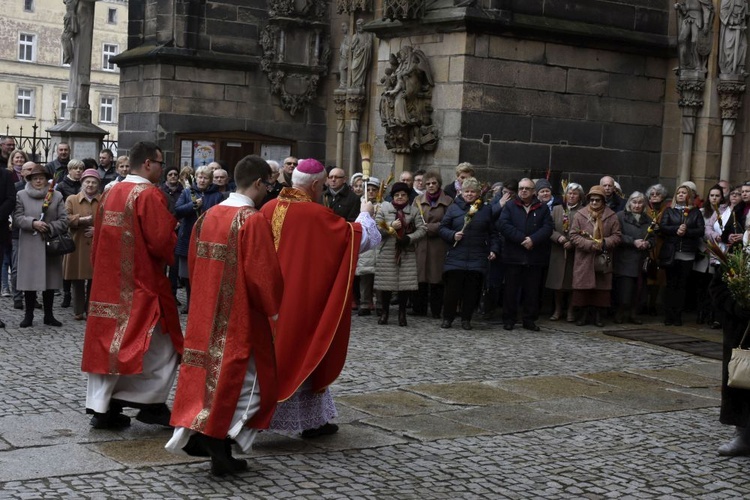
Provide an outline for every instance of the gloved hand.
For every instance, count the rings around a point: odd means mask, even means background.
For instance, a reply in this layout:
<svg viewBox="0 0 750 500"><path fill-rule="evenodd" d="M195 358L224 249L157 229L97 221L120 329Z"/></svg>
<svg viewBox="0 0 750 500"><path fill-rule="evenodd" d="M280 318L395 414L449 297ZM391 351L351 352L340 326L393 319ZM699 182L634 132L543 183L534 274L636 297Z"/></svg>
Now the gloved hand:
<svg viewBox="0 0 750 500"><path fill-rule="evenodd" d="M406 248L410 245L411 241L409 237L405 235L403 238L400 238L396 240L396 247L401 249L405 249Z"/></svg>

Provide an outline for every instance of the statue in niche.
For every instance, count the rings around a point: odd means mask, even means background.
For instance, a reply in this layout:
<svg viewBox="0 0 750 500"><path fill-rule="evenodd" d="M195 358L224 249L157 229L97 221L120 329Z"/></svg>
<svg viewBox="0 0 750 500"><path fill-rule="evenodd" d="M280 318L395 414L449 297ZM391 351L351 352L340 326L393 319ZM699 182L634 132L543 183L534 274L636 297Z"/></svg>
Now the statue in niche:
<svg viewBox="0 0 750 500"><path fill-rule="evenodd" d="M76 11L79 0L64 0L66 11L63 18L63 32L61 36L61 41L63 52L63 64L69 64L73 61L74 53L73 40L79 31L77 15Z"/></svg>
<svg viewBox="0 0 750 500"><path fill-rule="evenodd" d="M722 0L720 8L720 19L721 23L719 65L721 74L745 75L745 63L747 51L747 37L746 33L749 10L748 0Z"/></svg>
<svg viewBox="0 0 750 500"><path fill-rule="evenodd" d="M682 0L675 4L678 15L678 54L680 70L707 70L707 62L711 47L711 39L714 11L712 0Z"/></svg>
<svg viewBox="0 0 750 500"><path fill-rule="evenodd" d="M380 82L386 85L379 104L381 123L386 129L385 143L388 148L397 152L405 153L418 149L433 150L437 141L437 134L431 119L431 91L434 84L428 59L422 51L409 46L403 46L396 55L391 54L385 76Z"/></svg>
<svg viewBox="0 0 750 500"><path fill-rule="evenodd" d="M343 35L340 48L339 72L340 80L339 88L344 88L348 85L349 65L349 59L351 47L351 39L348 33L348 25L345 21L342 25L342 31Z"/></svg>
<svg viewBox="0 0 750 500"><path fill-rule="evenodd" d="M351 40L351 52L352 56L351 71L351 87L357 89L364 89L367 75L371 61L372 55L373 35L363 31L364 20L360 19L356 23L356 33Z"/></svg>

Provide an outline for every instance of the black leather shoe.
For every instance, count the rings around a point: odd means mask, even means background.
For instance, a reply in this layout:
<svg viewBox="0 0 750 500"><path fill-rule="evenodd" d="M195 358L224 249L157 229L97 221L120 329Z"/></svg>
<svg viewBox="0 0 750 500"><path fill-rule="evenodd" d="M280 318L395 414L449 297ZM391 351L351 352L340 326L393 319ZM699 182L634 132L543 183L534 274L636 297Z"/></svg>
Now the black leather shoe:
<svg viewBox="0 0 750 500"><path fill-rule="evenodd" d="M48 317L44 318L43 323L46 325L58 327L62 326L62 323L55 318L53 317Z"/></svg>
<svg viewBox="0 0 750 500"><path fill-rule="evenodd" d="M449 320L445 319L442 321L441 328L446 329L447 329L451 328L452 324L452 320Z"/></svg>
<svg viewBox="0 0 750 500"><path fill-rule="evenodd" d="M523 322L523 328L524 328L531 331L540 331L540 327L539 327L532 321L526 321L528 322Z"/></svg>
<svg viewBox="0 0 750 500"><path fill-rule="evenodd" d="M369 309L359 309L357 315L361 317L364 316L370 316L371 314L371 310Z"/></svg>
<svg viewBox="0 0 750 500"><path fill-rule="evenodd" d="M111 409L105 413L94 413L94 414L90 421L90 425L95 429L106 430L118 430L130 426L131 418L121 413L119 408L115 410Z"/></svg>
<svg viewBox="0 0 750 500"><path fill-rule="evenodd" d="M472 330L472 326L470 321L468 320L464 320L461 324L463 330Z"/></svg>
<svg viewBox="0 0 750 500"><path fill-rule="evenodd" d="M170 422L171 412L165 403L155 404L145 405L138 413L135 418L139 421L148 424L160 425L166 427L171 427Z"/></svg>
<svg viewBox="0 0 750 500"><path fill-rule="evenodd" d="M66 308L70 307L72 298L70 294L65 294L61 305L62 308Z"/></svg>
<svg viewBox="0 0 750 500"><path fill-rule="evenodd" d="M504 330L509 330L507 331L513 330L514 326L514 323L510 322L505 322L503 326Z"/></svg>
<svg viewBox="0 0 750 500"><path fill-rule="evenodd" d="M24 308L24 304L22 300L15 300L14 303L14 309L23 310Z"/></svg>
<svg viewBox="0 0 750 500"><path fill-rule="evenodd" d="M750 455L750 443L748 443L742 435L736 435L731 441L719 447L718 454L722 456L743 456Z"/></svg>
<svg viewBox="0 0 750 500"><path fill-rule="evenodd" d="M326 435L331 435L337 432L339 429L338 425L329 422L317 428L304 430L301 434L301 438L313 438Z"/></svg>

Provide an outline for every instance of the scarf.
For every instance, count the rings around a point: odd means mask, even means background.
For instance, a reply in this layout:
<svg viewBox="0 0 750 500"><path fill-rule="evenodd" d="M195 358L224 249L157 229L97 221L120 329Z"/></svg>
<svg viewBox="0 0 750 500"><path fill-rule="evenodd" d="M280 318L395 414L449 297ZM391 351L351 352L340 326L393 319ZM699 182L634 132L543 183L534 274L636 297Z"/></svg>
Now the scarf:
<svg viewBox="0 0 750 500"><path fill-rule="evenodd" d="M590 205L588 206L590 219L594 228L593 235L592 235L594 239L603 240L602 215L606 206L603 202L598 210L594 210Z"/></svg>
<svg viewBox="0 0 750 500"><path fill-rule="evenodd" d="M430 194L429 192L425 192L424 195L426 200L430 205L432 207L436 206L438 200L442 194L442 190L438 189L434 194Z"/></svg>
<svg viewBox="0 0 750 500"><path fill-rule="evenodd" d="M13 170L18 174L20 174L23 165L13 165Z"/></svg>
<svg viewBox="0 0 750 500"><path fill-rule="evenodd" d="M403 237L406 232L406 224L405 215L403 211L407 204L408 203L404 203L400 204L393 202L392 204L396 210L396 219L401 222L401 228L396 231L396 234L399 239L403 238Z"/></svg>

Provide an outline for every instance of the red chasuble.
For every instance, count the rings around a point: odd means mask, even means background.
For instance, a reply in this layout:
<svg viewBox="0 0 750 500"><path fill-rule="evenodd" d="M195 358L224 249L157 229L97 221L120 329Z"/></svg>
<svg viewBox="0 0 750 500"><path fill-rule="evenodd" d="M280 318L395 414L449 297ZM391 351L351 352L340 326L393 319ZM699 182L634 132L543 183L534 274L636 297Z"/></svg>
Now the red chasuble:
<svg viewBox="0 0 750 500"><path fill-rule="evenodd" d="M165 273L165 265L173 263L173 253L176 242L175 228L176 220L169 212L166 198L159 188L149 183L120 182L110 189L103 197L96 220L92 250L93 279L83 351L82 370L89 373L130 375L141 373L144 354L148 349L154 328L160 323L162 332L169 335L177 352L181 354L183 341L176 305L169 280Z"/></svg>
<svg viewBox="0 0 750 500"><path fill-rule="evenodd" d="M268 319L278 313L283 293L283 282L270 227L264 217L251 207L235 207L219 205L212 208L198 220L193 231L188 259L192 294L183 356L170 424L191 429L216 438L226 437L237 405L251 354L254 356L261 400L260 410L245 425L254 428L267 428L277 402L276 369L272 331Z"/></svg>
<svg viewBox="0 0 750 500"><path fill-rule="evenodd" d="M287 400L309 377L314 392L322 391L338 377L346 360L351 323L351 295L362 230L360 224L348 222L328 208L314 202L302 191L292 188L284 188L276 199L264 205L260 210L271 223L279 260L286 285L277 325L276 352L280 401Z"/></svg>

